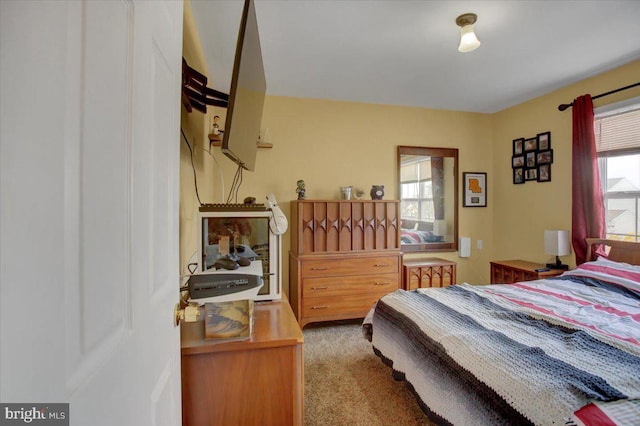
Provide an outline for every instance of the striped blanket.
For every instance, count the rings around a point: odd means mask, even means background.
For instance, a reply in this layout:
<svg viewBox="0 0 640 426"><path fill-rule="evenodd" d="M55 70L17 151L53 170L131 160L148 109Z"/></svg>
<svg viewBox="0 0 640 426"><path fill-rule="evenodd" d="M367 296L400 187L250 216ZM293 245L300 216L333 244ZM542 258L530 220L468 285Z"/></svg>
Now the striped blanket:
<svg viewBox="0 0 640 426"><path fill-rule="evenodd" d="M561 277L506 285L473 286L465 284L442 288L419 289L411 292L399 290L384 297L378 302L372 317L372 342L375 353L391 366L396 377L406 379L426 413L436 422L444 424L531 424L548 425L569 423L580 424L573 415L576 411L590 403L628 402L629 417L640 419L640 280L640 268L600 259L564 273ZM617 424L627 424L624 418Z"/></svg>

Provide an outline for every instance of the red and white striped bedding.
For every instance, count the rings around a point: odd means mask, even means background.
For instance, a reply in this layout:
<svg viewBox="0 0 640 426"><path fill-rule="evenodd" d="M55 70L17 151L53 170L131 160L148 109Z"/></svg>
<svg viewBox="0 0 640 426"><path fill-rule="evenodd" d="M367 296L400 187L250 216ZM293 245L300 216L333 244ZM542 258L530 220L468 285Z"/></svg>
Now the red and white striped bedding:
<svg viewBox="0 0 640 426"><path fill-rule="evenodd" d="M432 419L439 423L474 424L481 422L517 424L523 421L535 424L605 425L640 424L640 267L599 259L564 273L561 277L506 285L473 286L465 284L447 289L420 289L414 292L399 291L382 298L372 317L374 351L387 363L393 366L395 375L405 378ZM579 378L575 385L550 374L546 367L560 363L560 373ZM589 389L591 379L612 390L601 393L602 385ZM471 387L491 395L479 398L473 395ZM453 403L442 395L456 396ZM539 357L545 367L536 367ZM450 371L444 372L443 365L450 367ZM629 423L630 419L638 419L637 423ZM574 386L581 391L574 395ZM525 374L519 377L519 369Z"/></svg>
<svg viewBox="0 0 640 426"><path fill-rule="evenodd" d="M566 426L616 426L627 425L631 426L640 424L640 400L622 400L605 403L597 401L588 404L575 412L571 421L567 422Z"/></svg>
<svg viewBox="0 0 640 426"><path fill-rule="evenodd" d="M626 272L627 266L621 264L622 268L611 269L615 262L604 260L598 260L564 273L560 279L547 279L504 285L482 286L468 286L469 290L475 292L500 305L513 308L550 323L583 330L614 346L619 347L640 355L640 336L638 332L640 325L640 273ZM575 279L592 279L583 282L600 283L605 282L608 287L596 287L588 285L576 285ZM630 290L637 294L639 298L623 297L611 288ZM629 277L639 279L633 282Z"/></svg>

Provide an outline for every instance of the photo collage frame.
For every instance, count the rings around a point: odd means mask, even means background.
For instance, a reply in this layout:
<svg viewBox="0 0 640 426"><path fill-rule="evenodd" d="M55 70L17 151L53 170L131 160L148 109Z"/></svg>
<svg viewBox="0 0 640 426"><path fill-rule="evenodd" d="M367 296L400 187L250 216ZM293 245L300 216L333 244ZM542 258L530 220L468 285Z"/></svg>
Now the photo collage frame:
<svg viewBox="0 0 640 426"><path fill-rule="evenodd" d="M553 162L553 151L551 148L551 132L538 133L536 137L528 138L519 138L513 140L512 166L513 172L513 184L523 184L529 181L546 182L551 182L551 165Z"/></svg>

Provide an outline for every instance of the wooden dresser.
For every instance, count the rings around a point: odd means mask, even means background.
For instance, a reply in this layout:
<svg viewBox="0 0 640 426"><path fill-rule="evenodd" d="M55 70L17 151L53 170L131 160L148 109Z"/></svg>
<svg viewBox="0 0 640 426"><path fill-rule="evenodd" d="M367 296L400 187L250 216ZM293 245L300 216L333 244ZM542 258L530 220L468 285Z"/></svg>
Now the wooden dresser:
<svg viewBox="0 0 640 426"><path fill-rule="evenodd" d="M548 277L556 276L562 274L563 270L552 269L544 272L537 272L536 269L545 268L545 265L543 264L520 260L508 260L504 261L494 261L490 262L491 268L491 284L511 284L516 282L533 280Z"/></svg>
<svg viewBox="0 0 640 426"><path fill-rule="evenodd" d="M426 258L407 258L403 259L403 288L406 290L413 290L417 288L430 287L445 287L456 283L456 262L434 257L428 257Z"/></svg>
<svg viewBox="0 0 640 426"><path fill-rule="evenodd" d="M291 305L301 327L311 322L357 318L364 317L376 301L384 295L400 288L401 268L399 202L383 200L296 200L291 202L291 212L290 291Z"/></svg>
<svg viewBox="0 0 640 426"><path fill-rule="evenodd" d="M270 425L303 425L303 334L286 299L270 302L256 302L254 310L254 325L251 339L242 341L218 342L204 339L204 327L202 323L182 323L181 328L182 387L182 406L183 426Z"/></svg>

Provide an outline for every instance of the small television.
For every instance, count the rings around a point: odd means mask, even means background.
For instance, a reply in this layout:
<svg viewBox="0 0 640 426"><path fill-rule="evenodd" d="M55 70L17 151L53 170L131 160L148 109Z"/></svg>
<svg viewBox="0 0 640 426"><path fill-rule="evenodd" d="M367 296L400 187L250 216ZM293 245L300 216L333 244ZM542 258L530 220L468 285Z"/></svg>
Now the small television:
<svg viewBox="0 0 640 426"><path fill-rule="evenodd" d="M270 229L269 222L274 214L271 210L257 211L219 211L203 206L199 212L199 227L200 241L197 254L198 260L197 274L204 274L216 271L215 263L219 258L228 256L231 251L235 257L243 257L252 261L261 261L264 285L253 300L268 300L281 299L282 293L281 235L274 234ZM236 270L241 273L245 267L241 266ZM225 272L224 268L218 271Z"/></svg>
<svg viewBox="0 0 640 426"><path fill-rule="evenodd" d="M266 85L254 0L245 0L239 30L227 110L221 150L228 157L241 167L250 171L254 171L266 89Z"/></svg>

